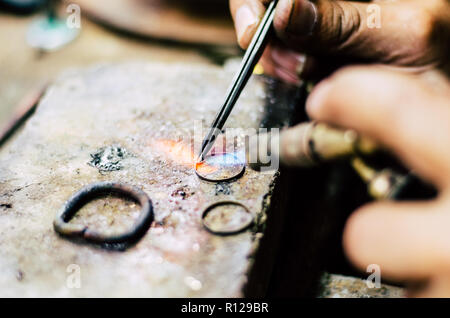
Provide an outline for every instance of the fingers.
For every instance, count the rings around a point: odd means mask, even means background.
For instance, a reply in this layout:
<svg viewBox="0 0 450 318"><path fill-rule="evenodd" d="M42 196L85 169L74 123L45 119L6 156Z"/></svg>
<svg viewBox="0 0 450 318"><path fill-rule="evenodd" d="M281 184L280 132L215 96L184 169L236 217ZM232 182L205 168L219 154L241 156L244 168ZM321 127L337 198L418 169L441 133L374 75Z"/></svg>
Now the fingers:
<svg viewBox="0 0 450 318"><path fill-rule="evenodd" d="M257 28L260 21L264 15L265 11L265 5L271 1L269 0L230 0L230 8L231 12L235 25L236 33L239 45L243 48L246 49L250 43L253 36Z"/></svg>
<svg viewBox="0 0 450 318"><path fill-rule="evenodd" d="M432 16L422 3L413 1L393 3L379 2L375 4L350 1L341 1L319 0L314 2L306 0L281 0L277 8L277 12L274 24L280 38L284 39L284 41L307 53L317 55L331 55L346 56L404 65L414 64L419 65L430 63L431 54L427 54L429 50L429 41L432 25Z"/></svg>
<svg viewBox="0 0 450 318"><path fill-rule="evenodd" d="M263 66L264 74L278 78L288 83L296 85L302 84L304 80L311 80L316 81L330 75L342 62L337 61L319 60L312 56L307 56L290 49L279 43L271 43L266 48L259 62L260 65Z"/></svg>
<svg viewBox="0 0 450 318"><path fill-rule="evenodd" d="M321 0L314 1L302 0L280 0L277 6L274 25L278 35L286 45L301 52L317 56L343 56L399 65L416 66L433 64L437 58L430 48L430 39L433 33L434 12L442 10L444 4L440 0L425 2L421 1L377 2L376 4L351 1L343 1ZM238 41L242 48L247 48L265 10L268 0L230 0L230 7L235 24ZM449 9L447 4L444 9Z"/></svg>
<svg viewBox="0 0 450 318"><path fill-rule="evenodd" d="M427 281L426 285L419 285L419 288L408 289L407 297L428 298L450 298L450 276L448 272L441 272L437 273Z"/></svg>
<svg viewBox="0 0 450 318"><path fill-rule="evenodd" d="M238 42L241 47L245 49L248 47L260 21L264 15L266 8L265 6L271 1L269 0L230 0L230 9L234 21ZM283 30L285 26L281 22L285 20L289 16L290 12L286 10L286 6L292 6L291 1L281 0L278 5L276 15L275 21L278 21L278 29ZM315 17L315 6L308 1L300 1L298 6L302 13L303 13L303 8L310 10L312 12L306 13L301 16L296 17L296 19L301 19L302 22L313 24ZM312 16L313 21L309 21L309 16Z"/></svg>
<svg viewBox="0 0 450 318"><path fill-rule="evenodd" d="M306 56L304 54L300 54L290 50L283 49L275 45L271 52L271 58L277 66L275 70L276 75L281 78L285 78L286 80L293 79L288 82L293 82L297 84L301 84L300 77L306 60Z"/></svg>
<svg viewBox="0 0 450 318"><path fill-rule="evenodd" d="M361 270L365 272L369 264L376 264L380 266L382 278L386 278L400 281L413 279L418 280L426 279L432 275L446 270L450 264L450 249L448 244L450 237L447 227L450 217L448 210L450 206L448 202L440 201L433 202L395 203L380 202L364 206L353 214L348 220L344 231L343 246L349 260Z"/></svg>
<svg viewBox="0 0 450 318"><path fill-rule="evenodd" d="M304 67L306 59L306 56L273 44L267 47L259 63L264 69L264 73L280 79L287 83L295 85L299 85L303 83L302 79L302 71Z"/></svg>
<svg viewBox="0 0 450 318"><path fill-rule="evenodd" d="M322 11L319 12L319 8L317 4L307 0L281 0L277 6L274 22L274 26L278 33L283 37L291 35L305 37L312 35L313 32L321 22ZM322 33L320 30L318 34ZM328 5L328 2L324 3Z"/></svg>
<svg viewBox="0 0 450 318"><path fill-rule="evenodd" d="M351 67L338 72L330 78L320 83L310 95L307 101L307 111L312 118L342 127L354 129L374 139L391 150L411 168L415 170L418 174L442 189L450 184L450 169L448 162L450 155L450 127L448 123L450 119L449 94L449 85L446 81L447 94L443 94L440 87L440 94L436 94L435 89L431 88L415 76L402 74L377 67Z"/></svg>

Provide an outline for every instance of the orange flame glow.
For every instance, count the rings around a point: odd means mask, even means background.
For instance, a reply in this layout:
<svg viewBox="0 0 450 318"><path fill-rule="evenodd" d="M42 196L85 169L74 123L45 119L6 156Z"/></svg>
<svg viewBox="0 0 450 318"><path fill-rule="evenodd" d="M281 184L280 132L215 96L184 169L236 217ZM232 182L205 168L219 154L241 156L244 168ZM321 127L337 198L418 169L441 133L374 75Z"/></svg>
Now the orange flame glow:
<svg viewBox="0 0 450 318"><path fill-rule="evenodd" d="M161 152L170 160L177 164L185 166L193 167L202 174L206 174L211 173L218 169L203 162L197 162L197 158L192 148L189 146L181 142L177 142L173 140L166 139L156 140L155 143L156 149Z"/></svg>
<svg viewBox="0 0 450 318"><path fill-rule="evenodd" d="M204 174L209 174L214 172L218 169L217 168L207 164L204 162L196 162L195 167L195 168L199 173Z"/></svg>

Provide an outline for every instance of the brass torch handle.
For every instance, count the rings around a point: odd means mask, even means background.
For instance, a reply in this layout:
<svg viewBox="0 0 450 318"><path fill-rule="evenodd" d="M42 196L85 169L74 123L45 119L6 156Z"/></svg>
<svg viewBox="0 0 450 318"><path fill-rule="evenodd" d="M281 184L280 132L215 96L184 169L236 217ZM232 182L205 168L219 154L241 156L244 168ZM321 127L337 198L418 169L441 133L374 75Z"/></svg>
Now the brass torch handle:
<svg viewBox="0 0 450 318"><path fill-rule="evenodd" d="M346 130L335 128L323 123L315 122L306 122L284 131L280 135L260 134L257 139L251 140L249 146L250 151L247 155L248 164L255 169L262 167L264 161L260 160L257 149L259 145L267 145L270 154L280 159L280 163L286 166L309 167L328 161L343 159L349 160L353 168L367 186L368 194L377 200L406 199L419 197L428 198L435 194L435 190L424 184L414 174L410 173L404 175L389 168L379 169L373 167L364 161L363 156L373 155L380 149L374 141L351 130Z"/></svg>
<svg viewBox="0 0 450 318"><path fill-rule="evenodd" d="M344 158L359 154L369 155L373 153L377 150L376 144L370 139L360 135L353 130L344 130L332 127L326 124L317 122L307 122L282 132L280 136L280 159L283 164L289 166L311 166L326 161Z"/></svg>

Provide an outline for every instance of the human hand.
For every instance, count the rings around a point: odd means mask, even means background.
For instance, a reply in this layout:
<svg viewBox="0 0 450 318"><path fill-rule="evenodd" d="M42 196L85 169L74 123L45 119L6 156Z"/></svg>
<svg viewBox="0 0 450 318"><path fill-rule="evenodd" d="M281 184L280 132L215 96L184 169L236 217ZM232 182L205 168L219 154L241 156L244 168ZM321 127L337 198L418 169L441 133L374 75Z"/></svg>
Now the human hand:
<svg viewBox="0 0 450 318"><path fill-rule="evenodd" d="M450 3L444 0L432 0L428 1L414 0L358 2L323 0L312 1L304 0L280 0L277 6L274 24L278 37L268 46L260 62L264 69L265 73L295 84L300 82L300 78L319 77L329 73L340 65L355 61L386 64L411 70L421 70L440 65L447 70L447 65L449 46ZM235 24L238 41L242 48L247 47L270 0L230 0L230 8ZM379 8L380 28L376 28L376 8Z"/></svg>
<svg viewBox="0 0 450 318"><path fill-rule="evenodd" d="M369 264L376 264L380 266L382 278L408 283L422 283L419 289L408 289L410 296L424 296L437 297L450 296L450 233L448 229L450 222L450 86L447 78L426 73L420 75L402 74L377 67L353 67L339 71L318 85L312 92L307 101L307 111L313 119L339 127L353 129L371 138L391 151L409 168L436 187L440 193L436 199L422 202L378 202L365 205L354 212L347 222L344 233L343 245L347 256L354 265L364 272Z"/></svg>

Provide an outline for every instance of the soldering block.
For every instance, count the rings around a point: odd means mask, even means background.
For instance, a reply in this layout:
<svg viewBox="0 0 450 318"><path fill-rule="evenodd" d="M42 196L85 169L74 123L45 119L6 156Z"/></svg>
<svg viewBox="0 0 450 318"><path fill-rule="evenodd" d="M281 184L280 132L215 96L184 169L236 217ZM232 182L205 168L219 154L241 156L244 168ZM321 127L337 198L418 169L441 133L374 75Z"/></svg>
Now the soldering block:
<svg viewBox="0 0 450 318"><path fill-rule="evenodd" d="M242 177L232 182L217 184L200 180L189 163L194 150L184 146L194 132L195 122L203 123L205 129L212 121L223 99L237 65L231 62L224 67L204 65L130 63L96 66L86 69L66 72L49 87L35 113L26 123L24 127L0 152L0 297L232 297L259 295L264 293L269 279L283 216L283 200L276 195L285 182L277 170L263 173L247 169ZM142 189L152 200L155 218L150 228L138 242L120 250L64 238L55 232L52 225L55 215L70 196L84 186L98 181L112 181L126 183ZM255 76L250 81L227 123L228 128L284 127L288 125L295 105L295 90L272 80ZM134 202L112 197L98 199L86 205L71 222L83 224L99 231L112 232L126 230L137 216L139 209ZM222 237L209 232L202 225L202 213L207 206L220 200L233 200L244 204L254 215L255 224L246 231ZM244 135L236 135L237 147L244 145Z"/></svg>

